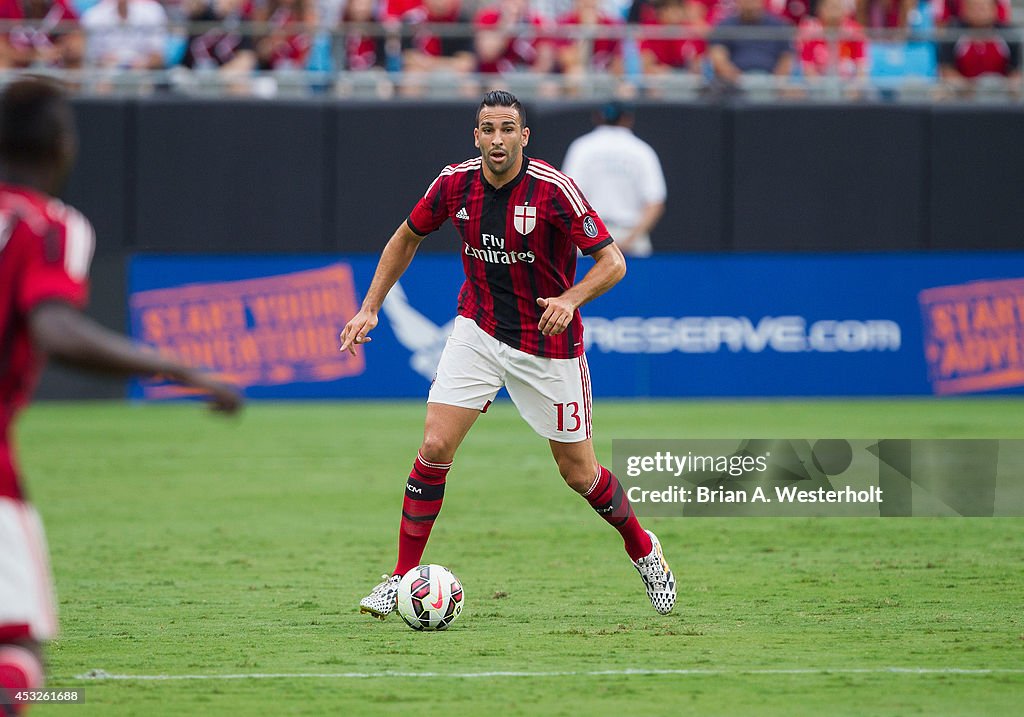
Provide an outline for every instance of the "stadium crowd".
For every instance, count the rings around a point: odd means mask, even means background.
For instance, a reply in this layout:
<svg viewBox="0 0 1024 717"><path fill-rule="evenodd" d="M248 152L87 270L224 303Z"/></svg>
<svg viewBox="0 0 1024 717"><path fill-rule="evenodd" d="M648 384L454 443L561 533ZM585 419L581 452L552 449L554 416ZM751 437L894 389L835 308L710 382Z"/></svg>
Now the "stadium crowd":
<svg viewBox="0 0 1024 717"><path fill-rule="evenodd" d="M835 97L884 96L886 89L914 81L932 97L967 97L987 88L1019 100L1021 30L1012 28L1010 0L857 0L226 0L0 0L0 69L66 70L71 79L96 92L164 87L271 96L287 88L374 96L442 94L476 95L482 86L507 85L527 95L648 95L757 93L798 97L826 88Z"/></svg>

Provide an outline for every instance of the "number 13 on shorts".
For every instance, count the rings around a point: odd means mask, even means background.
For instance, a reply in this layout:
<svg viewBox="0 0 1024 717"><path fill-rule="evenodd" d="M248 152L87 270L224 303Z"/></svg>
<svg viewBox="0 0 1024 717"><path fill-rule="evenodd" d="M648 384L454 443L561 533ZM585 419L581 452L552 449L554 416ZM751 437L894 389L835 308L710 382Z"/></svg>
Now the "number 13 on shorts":
<svg viewBox="0 0 1024 717"><path fill-rule="evenodd" d="M566 431L571 432L576 432L581 428L582 422L580 415L580 404L576 401L565 403L554 403L557 417L556 424L556 430L560 432Z"/></svg>

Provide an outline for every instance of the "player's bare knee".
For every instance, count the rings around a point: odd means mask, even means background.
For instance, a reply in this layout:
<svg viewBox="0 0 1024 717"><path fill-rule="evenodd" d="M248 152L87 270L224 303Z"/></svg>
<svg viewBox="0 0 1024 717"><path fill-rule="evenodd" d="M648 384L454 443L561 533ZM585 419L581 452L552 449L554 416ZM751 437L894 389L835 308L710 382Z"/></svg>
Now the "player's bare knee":
<svg viewBox="0 0 1024 717"><path fill-rule="evenodd" d="M565 478L567 485L575 491L582 495L587 493L593 483L593 476L588 476L583 473L575 473Z"/></svg>
<svg viewBox="0 0 1024 717"><path fill-rule="evenodd" d="M557 461L559 472L566 484L575 491L582 494L586 493L594 482L595 472L588 463L570 459L562 459Z"/></svg>
<svg viewBox="0 0 1024 717"><path fill-rule="evenodd" d="M567 485L575 491L584 496L593 486L595 477L591 472L582 470L573 473L568 477L565 478Z"/></svg>
<svg viewBox="0 0 1024 717"><path fill-rule="evenodd" d="M435 434L429 433L425 435L419 451L424 460L434 463L450 463L453 459L456 446L454 445L452 441L443 436Z"/></svg>

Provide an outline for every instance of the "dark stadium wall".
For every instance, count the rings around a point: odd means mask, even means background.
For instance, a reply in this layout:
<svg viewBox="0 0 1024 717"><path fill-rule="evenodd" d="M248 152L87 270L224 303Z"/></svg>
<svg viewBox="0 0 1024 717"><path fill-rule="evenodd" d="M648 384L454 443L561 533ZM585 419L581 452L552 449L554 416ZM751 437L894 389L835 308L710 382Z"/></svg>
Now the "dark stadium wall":
<svg viewBox="0 0 1024 717"><path fill-rule="evenodd" d="M64 196L93 221L98 237L91 312L103 323L119 329L126 325L124 266L132 253L376 253L443 165L473 156L472 133L475 102L456 103L212 100L158 97L133 99L82 99L75 101L81 145L79 161ZM670 195L666 213L652 236L657 252L795 252L1018 249L1024 217L1024 111L1020 108L865 105L674 105L639 103L635 132L654 146L662 160ZM570 141L590 129L593 103L548 103L527 105L531 153L560 166ZM74 379L49 371L40 394L47 396L123 396L122 384ZM459 242L448 226L426 241L421 252L457 252Z"/></svg>
<svg viewBox="0 0 1024 717"><path fill-rule="evenodd" d="M931 112L930 152L927 181L928 188L929 248L946 250L979 248L1018 249L1024 247L1024 141L1024 113L1018 108L989 108L982 112L966 107L942 107Z"/></svg>
<svg viewBox="0 0 1024 717"><path fill-rule="evenodd" d="M855 106L755 107L737 108L732 114L732 178L727 200L733 223L732 235L722 237L724 245L735 251L875 251L924 249L927 212L928 123L929 111L889 106Z"/></svg>
<svg viewBox="0 0 1024 717"><path fill-rule="evenodd" d="M96 253L91 266L89 315L106 327L123 332L127 329L127 292L126 287L128 259L134 239L130 225L137 188L134 175L136 143L134 133L135 103L127 100L98 99L75 101L78 130L78 162L64 189L63 199L83 211L92 222L97 236ZM42 399L66 399L119 398L127 395L127 382L109 377L89 376L51 363L44 372L36 396Z"/></svg>
<svg viewBox="0 0 1024 717"><path fill-rule="evenodd" d="M167 253L197 252L240 253L290 252L303 253L331 250L328 217L334 213L326 187L335 162L327 147L333 142L337 112L321 103L278 104L255 101L197 101L178 99L156 99L137 104L133 163L137 189L132 224L136 251Z"/></svg>
<svg viewBox="0 0 1024 717"><path fill-rule="evenodd" d="M91 218L98 231L101 252L218 253L377 252L444 164L471 157L474 103L380 103L223 101L157 97L144 99L76 101L83 151L65 195ZM670 194L666 215L653 233L657 251L898 251L928 249L995 249L1019 246L1018 230L1024 219L1024 142L1024 108L869 105L640 105L637 109L636 133L651 143L661 156ZM532 154L559 165L571 140L590 129L593 104L548 103L528 107ZM424 251L457 251L454 234L444 231L424 244Z"/></svg>

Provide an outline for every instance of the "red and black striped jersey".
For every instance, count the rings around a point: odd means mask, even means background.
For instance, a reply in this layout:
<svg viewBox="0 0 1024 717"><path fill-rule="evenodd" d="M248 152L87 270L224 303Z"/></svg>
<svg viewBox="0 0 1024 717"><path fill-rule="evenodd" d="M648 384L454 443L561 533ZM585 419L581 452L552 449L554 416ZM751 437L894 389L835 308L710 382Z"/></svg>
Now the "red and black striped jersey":
<svg viewBox="0 0 1024 717"><path fill-rule="evenodd" d="M515 179L496 190L483 177L481 156L445 167L406 220L412 232L425 237L451 218L463 241L462 257L466 278L459 295L458 311L496 339L529 354L551 358L575 358L583 353L583 326L578 310L562 335L543 336L537 327L543 311L536 303L537 298L558 297L575 282L577 249L588 255L613 242L605 226L572 180L543 161L524 157L522 169Z"/></svg>

